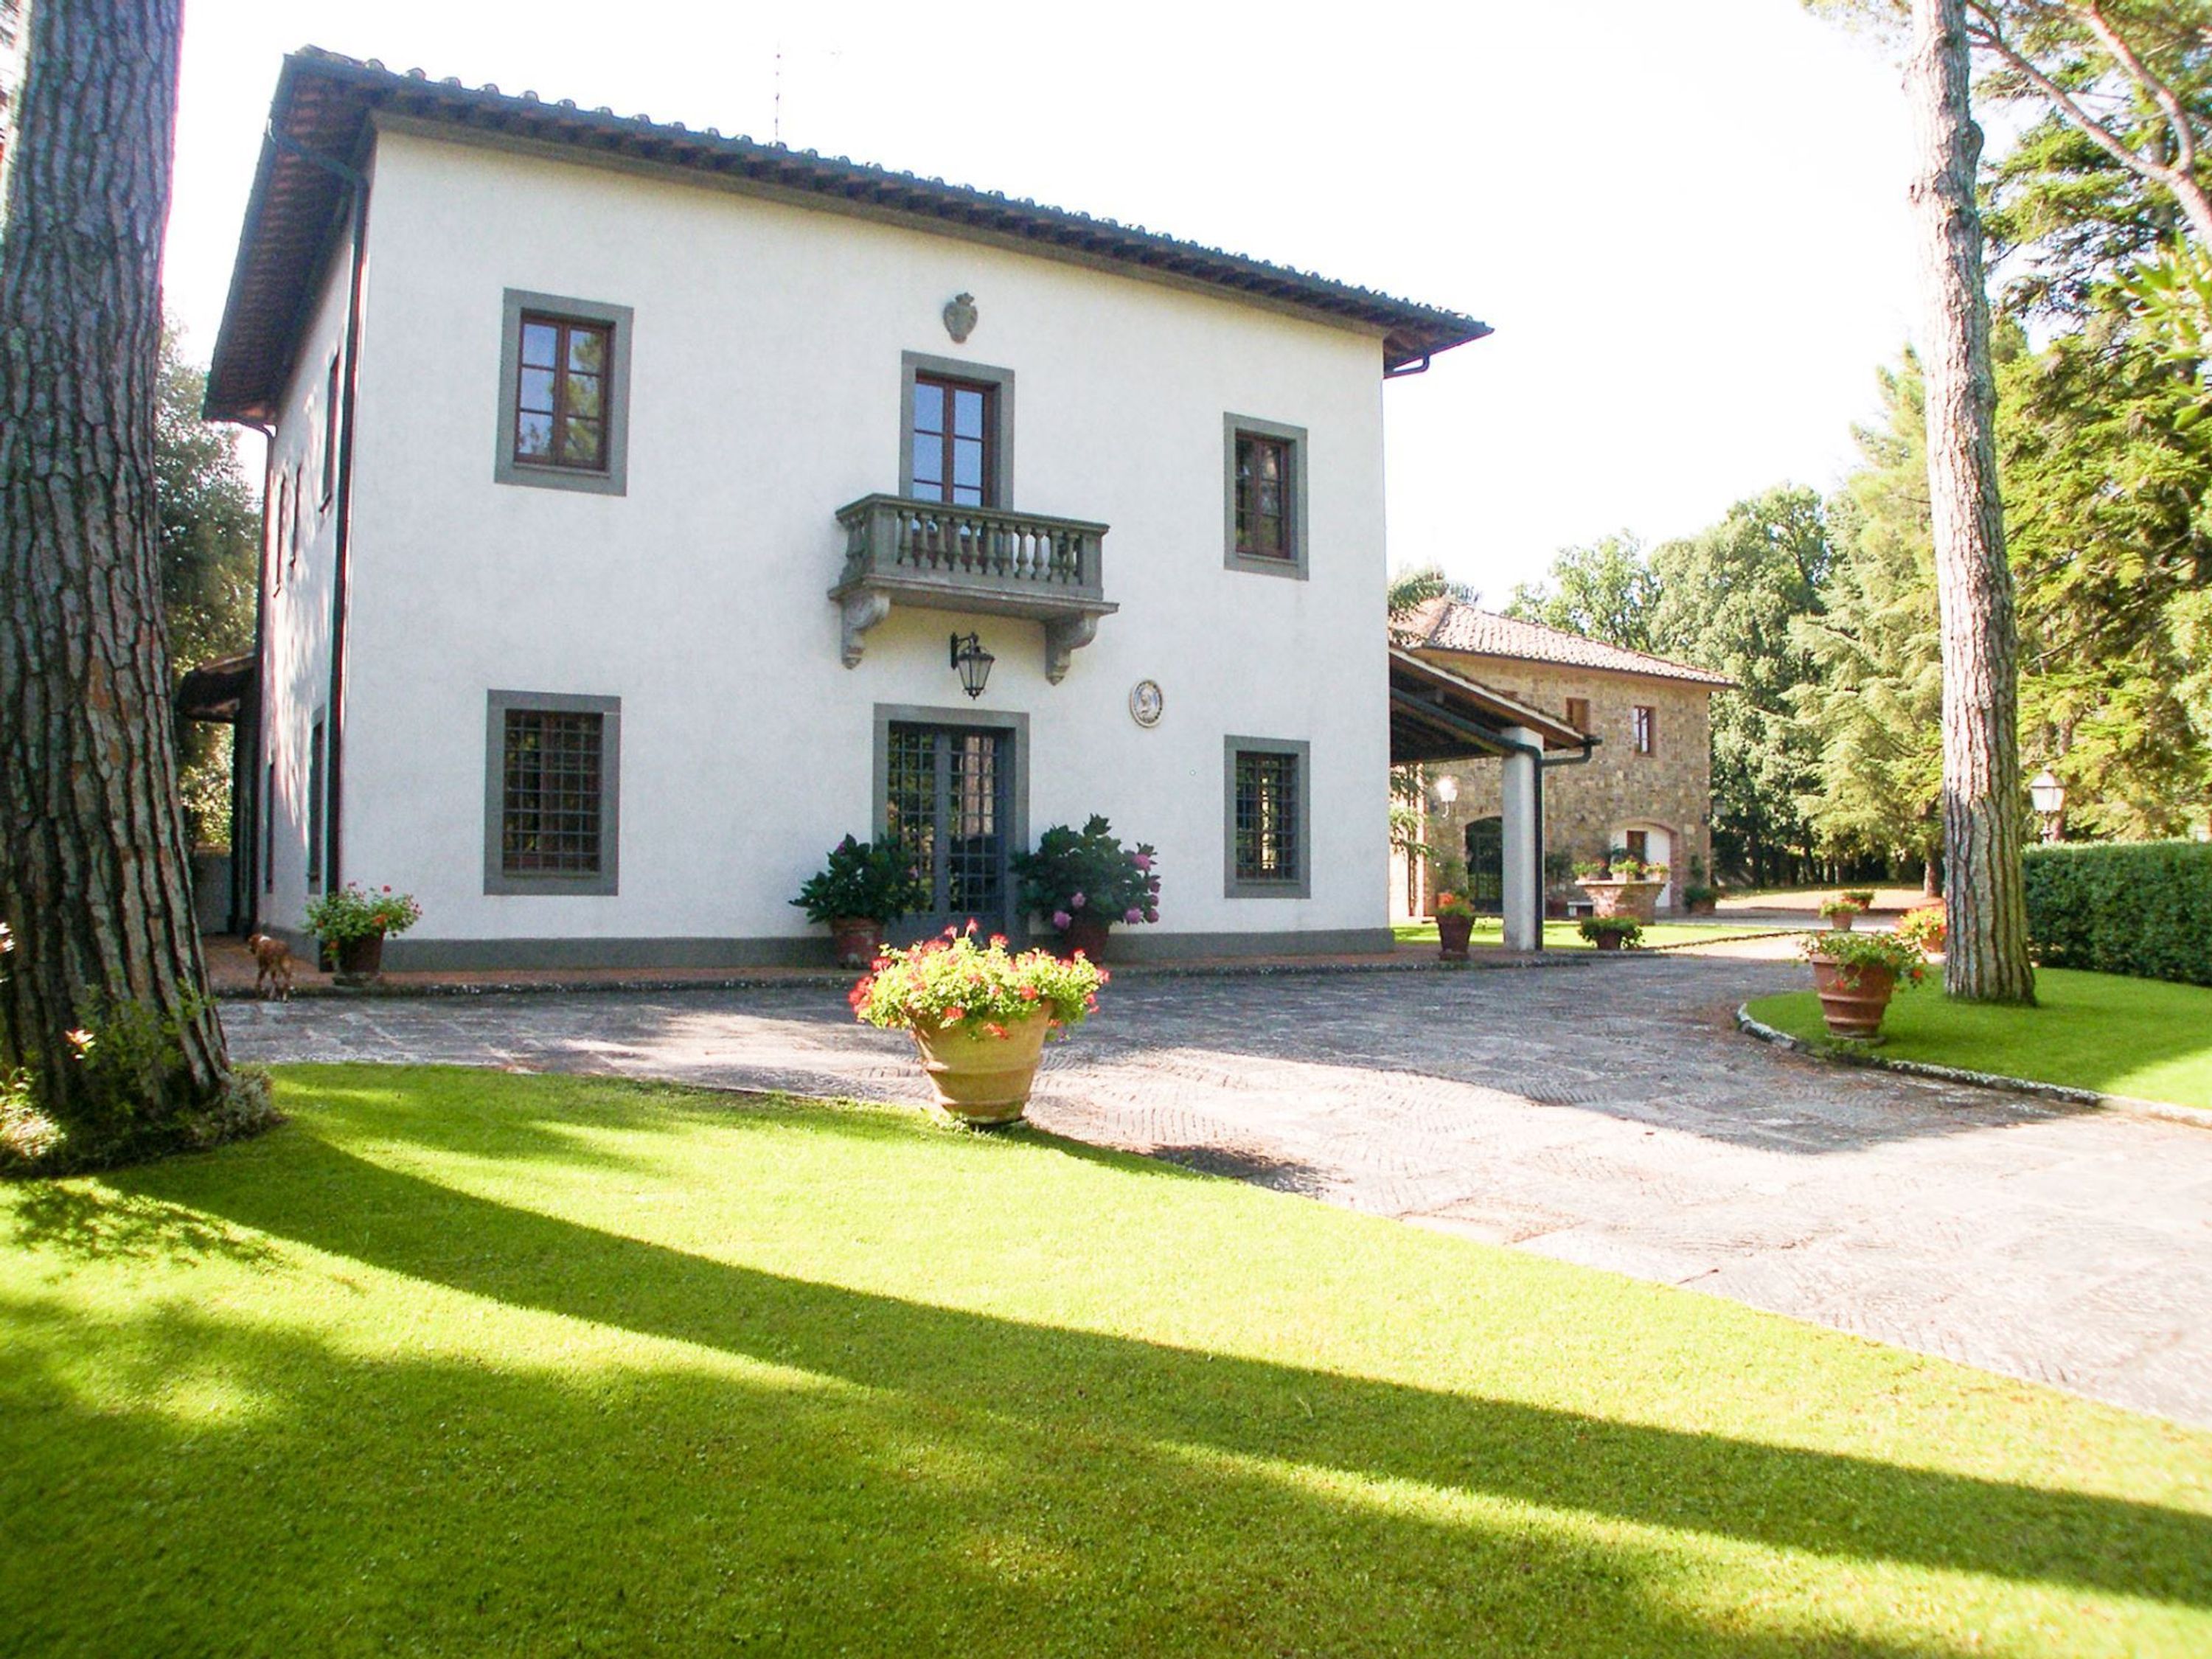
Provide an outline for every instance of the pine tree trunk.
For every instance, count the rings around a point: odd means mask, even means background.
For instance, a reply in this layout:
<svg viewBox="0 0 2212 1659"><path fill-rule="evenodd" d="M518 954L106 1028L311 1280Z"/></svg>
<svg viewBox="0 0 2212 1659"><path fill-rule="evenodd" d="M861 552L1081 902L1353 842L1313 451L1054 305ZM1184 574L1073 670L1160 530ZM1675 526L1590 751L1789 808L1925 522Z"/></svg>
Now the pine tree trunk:
<svg viewBox="0 0 2212 1659"><path fill-rule="evenodd" d="M175 1025L177 1050L164 1069L191 1103L213 1102L229 1081L222 1031L205 994L181 816L156 549L154 453L162 235L168 208L180 0L42 0L30 10L28 52L0 233L0 917L13 928L16 947L0 992L0 1067L27 1066L40 1105L67 1129L95 1107L66 1034L96 1023L109 1001L132 1000Z"/></svg>
<svg viewBox="0 0 2212 1659"><path fill-rule="evenodd" d="M1913 0L1913 30L1906 78L1921 169L1910 191L1919 233L1929 487L1942 628L1945 872L1949 891L1945 988L1954 997L1980 1001L2033 1002L2034 978L2027 949L2021 860L2016 690L2017 637L2010 573L2007 563L1994 439L1995 393L1975 183L1982 137L1970 117L1968 50L1961 0Z"/></svg>

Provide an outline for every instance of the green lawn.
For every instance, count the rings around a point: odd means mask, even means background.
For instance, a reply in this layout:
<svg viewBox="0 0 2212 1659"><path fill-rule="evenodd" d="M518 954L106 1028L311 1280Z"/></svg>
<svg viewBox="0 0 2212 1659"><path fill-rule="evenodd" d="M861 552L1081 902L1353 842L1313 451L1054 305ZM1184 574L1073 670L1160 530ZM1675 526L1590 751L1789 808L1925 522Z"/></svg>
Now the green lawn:
<svg viewBox="0 0 2212 1659"><path fill-rule="evenodd" d="M1945 1065L2212 1109L2212 989L2081 971L2039 968L2036 976L2039 1005L2032 1009L1957 1003L1942 995L1937 968L1923 987L1896 994L1885 1021L1881 1056ZM1809 990L1759 1000L1747 1006L1754 1018L1794 1036L1825 1042L1825 1029L1814 994Z"/></svg>
<svg viewBox="0 0 2212 1659"><path fill-rule="evenodd" d="M0 1189L0 1650L46 1655L488 1653L1672 1655L2201 1655L2212 1650L2212 1437L1685 1292L1517 1255L1021 1131L995 1137L941 1127L918 1113L493 1073L329 1067L279 1072L289 1125L256 1142L106 1178Z"/></svg>
<svg viewBox="0 0 2212 1659"><path fill-rule="evenodd" d="M1778 931L1774 928L1710 922L1659 922L1644 926L1642 937L1643 948L1717 942L1732 939L1758 937ZM1546 949L1590 950L1596 948L1579 934L1577 921L1549 920L1544 924ZM1394 924L1393 933L1399 943L1436 945L1439 940L1434 921ZM1474 945L1501 946L1503 922L1496 918L1478 918L1470 940Z"/></svg>

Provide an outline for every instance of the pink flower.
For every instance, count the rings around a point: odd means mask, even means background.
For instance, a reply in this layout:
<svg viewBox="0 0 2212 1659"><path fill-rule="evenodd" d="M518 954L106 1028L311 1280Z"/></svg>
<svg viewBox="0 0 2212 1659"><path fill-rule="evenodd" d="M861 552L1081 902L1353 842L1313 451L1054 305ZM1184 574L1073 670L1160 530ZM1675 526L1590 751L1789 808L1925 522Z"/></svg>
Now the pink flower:
<svg viewBox="0 0 2212 1659"><path fill-rule="evenodd" d="M1008 942L1007 937L1003 934L992 934L989 939L989 944L992 947L1003 949L1007 945Z"/></svg>
<svg viewBox="0 0 2212 1659"><path fill-rule="evenodd" d="M1149 855L1140 853L1134 855L1133 860L1135 867L1140 872L1148 871L1152 867L1152 860Z"/></svg>
<svg viewBox="0 0 2212 1659"><path fill-rule="evenodd" d="M1082 908L1086 902L1086 896L1083 892L1078 891L1073 895L1070 903L1070 908Z"/></svg>
<svg viewBox="0 0 2212 1659"><path fill-rule="evenodd" d="M1066 910L1060 910L1054 912L1052 917L1052 923L1056 929L1064 931L1071 926L1073 918Z"/></svg>
<svg viewBox="0 0 2212 1659"><path fill-rule="evenodd" d="M1142 909L1133 907L1126 911L1123 919L1126 924L1133 925L1139 923L1144 918Z"/></svg>
<svg viewBox="0 0 2212 1659"><path fill-rule="evenodd" d="M1143 913L1143 921L1147 923L1157 923L1158 920L1158 914L1156 909L1148 908Z"/></svg>

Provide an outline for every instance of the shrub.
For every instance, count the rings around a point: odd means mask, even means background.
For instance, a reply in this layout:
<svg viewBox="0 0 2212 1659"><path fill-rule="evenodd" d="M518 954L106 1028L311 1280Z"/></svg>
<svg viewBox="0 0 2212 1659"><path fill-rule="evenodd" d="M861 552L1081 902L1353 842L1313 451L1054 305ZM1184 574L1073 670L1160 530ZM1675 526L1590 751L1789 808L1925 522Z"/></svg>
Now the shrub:
<svg viewBox="0 0 2212 1659"><path fill-rule="evenodd" d="M1093 815L1079 832L1066 825L1053 826L1041 836L1036 852L1015 854L1011 865L1021 884L1021 902L1025 911L1048 915L1054 927L1065 932L1078 914L1085 912L1107 923L1157 922L1160 879L1155 870L1156 848L1142 842L1133 852L1124 848L1103 815Z"/></svg>
<svg viewBox="0 0 2212 1659"><path fill-rule="evenodd" d="M846 919L863 919L883 926L928 906L932 890L916 869L912 851L893 841L878 844L859 842L849 834L828 853L825 866L806 880L791 903L805 910L810 921L820 924Z"/></svg>
<svg viewBox="0 0 2212 1659"><path fill-rule="evenodd" d="M335 945L349 940L402 933L421 919L421 908L409 894L397 894L387 885L373 893L352 883L308 902L304 917L308 932L326 943Z"/></svg>
<svg viewBox="0 0 2212 1659"><path fill-rule="evenodd" d="M985 947L975 945L972 921L966 932L948 928L943 935L910 948L887 949L872 972L855 984L848 998L859 1020L884 1028L940 1030L963 1024L1003 1037L1006 1024L1044 1011L1054 1030L1080 1024L1097 1006L1096 994L1109 976L1079 952L1067 961L1040 949L1010 956L1002 936L993 936Z"/></svg>
<svg viewBox="0 0 2212 1659"><path fill-rule="evenodd" d="M1640 942L1643 932L1641 925L1632 918L1622 916L1593 916L1582 919L1578 925L1578 932L1583 939L1595 945L1604 936L1618 937L1621 948L1635 948Z"/></svg>
<svg viewBox="0 0 2212 1659"><path fill-rule="evenodd" d="M2030 848L2024 858L2030 946L2043 964L2212 987L2212 843L2171 841L2150 843L2057 845Z"/></svg>

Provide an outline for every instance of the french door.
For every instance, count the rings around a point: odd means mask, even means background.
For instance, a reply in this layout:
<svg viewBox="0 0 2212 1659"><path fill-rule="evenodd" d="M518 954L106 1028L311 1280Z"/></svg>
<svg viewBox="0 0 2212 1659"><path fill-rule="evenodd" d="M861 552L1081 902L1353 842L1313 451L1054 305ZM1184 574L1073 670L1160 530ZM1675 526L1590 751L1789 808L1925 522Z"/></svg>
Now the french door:
<svg viewBox="0 0 2212 1659"><path fill-rule="evenodd" d="M1468 824L1465 836L1468 897L1478 915L1503 915L1503 823L1499 817L1486 817Z"/></svg>
<svg viewBox="0 0 2212 1659"><path fill-rule="evenodd" d="M887 797L884 807L885 836L903 842L930 888L929 909L896 924L893 933L911 941L974 920L983 934L1011 932L1013 902L1011 871L1015 745L1008 731L894 721L888 728Z"/></svg>

